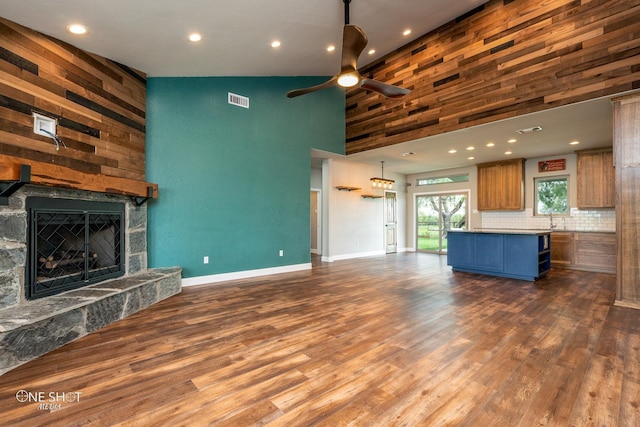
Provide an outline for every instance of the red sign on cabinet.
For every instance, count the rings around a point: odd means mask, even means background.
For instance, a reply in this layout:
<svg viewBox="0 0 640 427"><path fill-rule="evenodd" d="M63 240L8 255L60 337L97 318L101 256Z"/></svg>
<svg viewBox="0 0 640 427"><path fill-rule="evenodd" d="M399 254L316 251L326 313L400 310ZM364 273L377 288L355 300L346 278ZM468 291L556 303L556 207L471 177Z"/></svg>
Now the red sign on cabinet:
<svg viewBox="0 0 640 427"><path fill-rule="evenodd" d="M566 159L557 159L553 160L542 161L538 162L538 172L543 172L562 171L566 169Z"/></svg>

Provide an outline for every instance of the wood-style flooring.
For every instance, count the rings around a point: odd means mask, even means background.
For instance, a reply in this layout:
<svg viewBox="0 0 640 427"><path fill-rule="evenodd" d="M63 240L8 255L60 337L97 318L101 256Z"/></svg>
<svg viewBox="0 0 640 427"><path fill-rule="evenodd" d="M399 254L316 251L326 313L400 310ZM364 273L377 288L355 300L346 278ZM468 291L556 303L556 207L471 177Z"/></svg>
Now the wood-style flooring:
<svg viewBox="0 0 640 427"><path fill-rule="evenodd" d="M182 293L0 376L0 426L115 426L241 426L258 425L281 426L436 426L445 425L492 426L640 426L640 311L614 306L615 275L555 269L536 283L462 273L452 273L444 257L429 254L405 253L315 265L314 270L187 288Z"/></svg>

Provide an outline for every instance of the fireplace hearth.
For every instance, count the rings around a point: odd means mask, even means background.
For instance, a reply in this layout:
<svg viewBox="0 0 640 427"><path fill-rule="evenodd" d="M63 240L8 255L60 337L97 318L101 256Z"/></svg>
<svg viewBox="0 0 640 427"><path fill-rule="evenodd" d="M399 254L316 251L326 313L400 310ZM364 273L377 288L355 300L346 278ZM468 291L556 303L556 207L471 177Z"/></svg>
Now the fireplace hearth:
<svg viewBox="0 0 640 427"><path fill-rule="evenodd" d="M180 292L181 288L181 271L179 267L147 268L147 206L128 196L54 187L49 187L26 184L8 198L8 204L0 205L0 375L18 366Z"/></svg>
<svg viewBox="0 0 640 427"><path fill-rule="evenodd" d="M122 276L124 272L124 205L120 203L113 203L93 201L31 197L26 200L28 216L28 243L26 299L36 299L89 285L107 279Z"/></svg>

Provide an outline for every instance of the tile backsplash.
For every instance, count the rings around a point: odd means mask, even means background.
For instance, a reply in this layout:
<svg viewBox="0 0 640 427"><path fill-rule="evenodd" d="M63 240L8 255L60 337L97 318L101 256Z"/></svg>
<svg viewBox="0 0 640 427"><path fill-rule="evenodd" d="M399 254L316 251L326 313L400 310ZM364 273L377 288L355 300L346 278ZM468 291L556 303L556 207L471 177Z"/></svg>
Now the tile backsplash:
<svg viewBox="0 0 640 427"><path fill-rule="evenodd" d="M616 221L615 209L582 210L575 208L571 208L569 216L553 216L553 222L557 230L587 231L610 232L616 232ZM548 216L533 216L533 210L529 208L521 211L482 212L482 228L505 229L550 229L550 221Z"/></svg>

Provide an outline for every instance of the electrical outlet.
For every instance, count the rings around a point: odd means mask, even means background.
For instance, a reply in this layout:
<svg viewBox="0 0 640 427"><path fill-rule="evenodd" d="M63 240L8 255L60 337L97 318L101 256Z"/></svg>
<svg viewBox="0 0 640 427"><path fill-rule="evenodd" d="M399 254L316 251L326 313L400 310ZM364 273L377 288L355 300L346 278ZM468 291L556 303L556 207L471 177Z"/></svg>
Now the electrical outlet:
<svg viewBox="0 0 640 427"><path fill-rule="evenodd" d="M203 262L205 263L203 264L208 264L209 262L209 258L208 256L204 256Z"/></svg>
<svg viewBox="0 0 640 427"><path fill-rule="evenodd" d="M284 254L284 251L283 250L279 250L279 255L281 258Z"/></svg>

